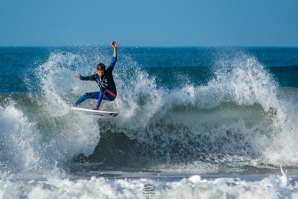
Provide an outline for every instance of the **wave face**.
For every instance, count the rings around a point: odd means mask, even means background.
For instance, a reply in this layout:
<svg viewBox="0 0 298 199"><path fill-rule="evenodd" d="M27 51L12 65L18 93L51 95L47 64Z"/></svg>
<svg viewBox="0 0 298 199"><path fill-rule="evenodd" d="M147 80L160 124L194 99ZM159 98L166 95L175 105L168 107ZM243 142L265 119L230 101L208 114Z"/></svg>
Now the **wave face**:
<svg viewBox="0 0 298 199"><path fill-rule="evenodd" d="M108 63L110 59L109 53L104 50L94 49L87 52L72 52L65 50L53 51L46 60L39 63L24 77L27 92L16 94L2 94L0 107L1 165L2 170L21 170L52 169L58 167L67 170L78 162L85 163L98 162L103 168L142 168L178 171L206 167L211 170L215 167L224 165L238 167L247 165L257 167L282 165L296 167L298 163L298 146L295 142L298 138L297 103L298 93L295 88L281 88L275 77L255 56L246 53L234 51L215 56L212 66L198 69L185 67L181 70L176 67L156 68L146 68L132 58L128 52L122 54L115 68L114 76L119 94L114 102L103 102L102 110L118 111L119 115L113 120L98 120L83 114L72 112L69 107L75 99L86 92L97 91L96 83L76 80L73 76L78 73L85 75L94 73L94 66L99 62ZM92 107L96 101L88 100L81 106ZM180 73L175 73L176 68Z"/></svg>
<svg viewBox="0 0 298 199"><path fill-rule="evenodd" d="M123 93L114 104L109 104L106 109L116 107L122 112L116 121L112 121L114 132L124 132L129 138L137 141L142 151L141 155L154 158L154 164L160 161L164 163L175 163L199 161L228 162L251 164L273 164L297 165L297 147L294 140L297 136L296 116L287 114L291 110L296 112L297 108L294 102L295 92L291 95L292 103L278 94L280 89L268 71L253 57L240 53L236 55L220 58L213 67L213 77L204 85L195 86L188 82L170 90L156 85L156 80L143 71L135 70L130 79L124 78L125 72L121 71L117 75L118 83ZM108 130L110 125L102 128Z"/></svg>

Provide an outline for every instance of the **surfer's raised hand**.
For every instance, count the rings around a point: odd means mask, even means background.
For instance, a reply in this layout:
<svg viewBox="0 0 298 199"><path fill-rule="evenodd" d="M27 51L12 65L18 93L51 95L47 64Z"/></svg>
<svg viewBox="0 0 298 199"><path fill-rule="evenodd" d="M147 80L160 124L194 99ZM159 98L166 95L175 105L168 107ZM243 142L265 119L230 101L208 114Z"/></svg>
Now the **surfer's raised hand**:
<svg viewBox="0 0 298 199"><path fill-rule="evenodd" d="M115 41L113 40L111 44L114 49L118 48L117 47L117 45Z"/></svg>
<svg viewBox="0 0 298 199"><path fill-rule="evenodd" d="M79 74L74 77L80 79L80 74Z"/></svg>
<svg viewBox="0 0 298 199"><path fill-rule="evenodd" d="M113 57L117 57L117 45L115 41L113 40L111 44L112 48L114 49L113 56Z"/></svg>

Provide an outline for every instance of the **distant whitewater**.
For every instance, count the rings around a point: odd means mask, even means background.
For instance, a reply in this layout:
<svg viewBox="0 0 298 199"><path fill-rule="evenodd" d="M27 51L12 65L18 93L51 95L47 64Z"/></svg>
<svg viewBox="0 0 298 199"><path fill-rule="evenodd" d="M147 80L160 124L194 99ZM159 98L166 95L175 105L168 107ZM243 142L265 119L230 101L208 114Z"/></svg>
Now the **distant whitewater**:
<svg viewBox="0 0 298 199"><path fill-rule="evenodd" d="M115 67L114 76L119 95L114 102L103 102L101 109L120 112L117 118L102 120L71 111L70 106L76 98L86 92L97 91L95 82L81 82L73 77L79 73L85 75L94 73L96 63L101 62L106 63L110 62L110 51L104 48L0 48L1 77L0 98L0 169L1 173L0 188L3 197L50 197L61 196L65 198L78 197L123 198L144 198L149 196L155 198L183 198L184 196L210 198L220 198L227 193L232 197L283 198L298 198L297 176L298 172L298 121L297 117L298 109L298 49L199 49L191 48L151 49L147 48L141 49L126 48L119 51L119 61ZM90 100L81 105L85 107L93 107L95 102ZM280 171L280 165L290 173ZM241 178L233 178L236 173ZM254 174L265 175L253 177Z"/></svg>

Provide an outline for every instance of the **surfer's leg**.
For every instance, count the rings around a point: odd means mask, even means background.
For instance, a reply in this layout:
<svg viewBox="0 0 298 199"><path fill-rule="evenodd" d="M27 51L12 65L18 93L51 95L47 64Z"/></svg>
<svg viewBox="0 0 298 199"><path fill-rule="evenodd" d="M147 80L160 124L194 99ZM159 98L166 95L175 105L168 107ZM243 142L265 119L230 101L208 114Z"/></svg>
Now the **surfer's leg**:
<svg viewBox="0 0 298 199"><path fill-rule="evenodd" d="M81 103L87 99L98 99L99 92L93 92L89 93L86 93L79 98L75 103L74 105L77 106Z"/></svg>
<svg viewBox="0 0 298 199"><path fill-rule="evenodd" d="M98 97L97 100L98 98L96 109L98 110L103 99L104 95L105 94L101 91L99 91Z"/></svg>
<svg viewBox="0 0 298 199"><path fill-rule="evenodd" d="M98 110L101 104L102 100L106 100L113 101L116 97L116 95L112 92L109 90L104 90L103 92L101 91L99 92L97 105L96 107Z"/></svg>
<svg viewBox="0 0 298 199"><path fill-rule="evenodd" d="M112 101L116 98L116 95L112 92L109 90L105 90L104 94L104 98L102 99Z"/></svg>

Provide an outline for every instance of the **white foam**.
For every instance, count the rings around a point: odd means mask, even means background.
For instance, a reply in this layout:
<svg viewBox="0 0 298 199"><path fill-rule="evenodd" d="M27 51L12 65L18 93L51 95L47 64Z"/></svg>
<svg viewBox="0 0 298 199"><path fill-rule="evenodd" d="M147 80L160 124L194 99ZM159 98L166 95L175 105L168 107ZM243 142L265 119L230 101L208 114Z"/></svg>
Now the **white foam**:
<svg viewBox="0 0 298 199"><path fill-rule="evenodd" d="M36 127L35 123L30 122L26 116L12 104L11 104L6 107L0 107L0 134L1 156L1 163L5 166L0 169L19 170L30 170L40 166L42 162L41 158L43 151L42 147L40 145L41 141L40 132Z"/></svg>
<svg viewBox="0 0 298 199"><path fill-rule="evenodd" d="M270 176L260 180L251 181L247 181L243 179L235 178L225 178L205 179L197 175L179 180L156 180L143 178L139 179L112 179L91 177L91 179L83 179L75 180L63 179L55 177L50 177L45 181L37 181L33 180L28 183L21 181L0 180L0 191L2 196L10 198L26 197L31 198L90 198L261 198L265 199L280 198L296 198L298 191L298 187L297 182L289 178L289 182L285 184L281 181L282 176Z"/></svg>
<svg viewBox="0 0 298 199"><path fill-rule="evenodd" d="M74 78L76 72L71 69L79 66L83 67L81 62L85 62L85 58L71 53L52 53L47 61L41 65L35 70L41 84L42 97L37 99L42 109L44 109L45 113L40 119L44 119L50 126L42 130L42 134L46 134L48 141L51 145L52 154L56 157L58 161L68 161L80 153L84 153L86 155L90 155L93 151L100 138L99 133L99 127L97 121L83 114L74 114L70 112L71 101L75 99L71 99L74 91L78 92L84 88L85 86L80 85L80 81Z"/></svg>

